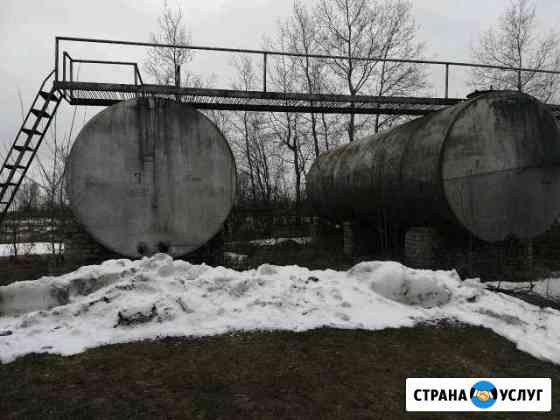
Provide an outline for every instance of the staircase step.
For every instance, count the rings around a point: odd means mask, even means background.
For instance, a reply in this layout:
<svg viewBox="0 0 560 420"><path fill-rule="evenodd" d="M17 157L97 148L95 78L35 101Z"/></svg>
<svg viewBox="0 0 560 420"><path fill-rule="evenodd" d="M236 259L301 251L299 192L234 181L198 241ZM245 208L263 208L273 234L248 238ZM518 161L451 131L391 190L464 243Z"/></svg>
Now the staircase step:
<svg viewBox="0 0 560 420"><path fill-rule="evenodd" d="M31 112L35 115L40 118L42 117L46 118L50 118L50 114L42 110L35 109L31 109Z"/></svg>
<svg viewBox="0 0 560 420"><path fill-rule="evenodd" d="M40 131L31 129L23 128L22 131L23 132L29 135L42 135L42 133Z"/></svg>
<svg viewBox="0 0 560 420"><path fill-rule="evenodd" d="M52 92L40 91L39 93L41 97L48 101L58 101L58 99L54 93Z"/></svg>
<svg viewBox="0 0 560 420"><path fill-rule="evenodd" d="M27 146L13 146L14 149L20 152L31 151L29 152L33 152L36 150L32 148Z"/></svg>
<svg viewBox="0 0 560 420"><path fill-rule="evenodd" d="M26 169L26 167L22 165L18 165L6 164L5 166L6 168L11 170L16 169Z"/></svg>

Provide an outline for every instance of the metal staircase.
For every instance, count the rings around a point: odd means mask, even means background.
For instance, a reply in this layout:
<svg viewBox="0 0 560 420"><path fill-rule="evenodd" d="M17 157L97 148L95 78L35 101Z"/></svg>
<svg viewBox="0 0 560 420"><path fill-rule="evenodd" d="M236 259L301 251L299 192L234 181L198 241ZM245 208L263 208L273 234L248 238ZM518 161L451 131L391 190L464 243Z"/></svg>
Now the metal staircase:
<svg viewBox="0 0 560 420"><path fill-rule="evenodd" d="M53 88L53 76L55 72L54 69L43 81L20 128L0 170L0 225L4 219L26 174L51 123L62 98L62 94Z"/></svg>

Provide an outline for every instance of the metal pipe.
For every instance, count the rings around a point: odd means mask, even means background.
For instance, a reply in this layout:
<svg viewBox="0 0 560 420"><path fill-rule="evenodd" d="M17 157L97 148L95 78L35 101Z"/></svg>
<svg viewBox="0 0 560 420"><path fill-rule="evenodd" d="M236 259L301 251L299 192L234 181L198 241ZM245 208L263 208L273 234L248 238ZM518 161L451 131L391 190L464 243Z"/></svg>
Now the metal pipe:
<svg viewBox="0 0 560 420"><path fill-rule="evenodd" d="M143 85L144 84L142 79L141 74L138 68L138 66L139 65L135 64L136 74L137 72L138 78L139 80L141 85Z"/></svg>
<svg viewBox="0 0 560 420"><path fill-rule="evenodd" d="M71 57L69 57L70 63L70 82L73 82L73 61ZM73 90L70 90L70 97L72 100L73 94Z"/></svg>
<svg viewBox="0 0 560 420"><path fill-rule="evenodd" d="M59 65L58 61L59 51L59 37L56 37L55 40L55 80L58 81L58 69Z"/></svg>
<svg viewBox="0 0 560 420"><path fill-rule="evenodd" d="M72 61L79 63L101 64L105 64L124 65L129 65L134 66L138 63L134 62L117 61L103 60L97 60L79 59L75 59Z"/></svg>
<svg viewBox="0 0 560 420"><path fill-rule="evenodd" d="M63 54L63 81L66 81L66 67L67 57L69 57L67 53L65 51Z"/></svg>
<svg viewBox="0 0 560 420"><path fill-rule="evenodd" d="M267 53L264 53L263 56L264 60L263 65L263 92L267 92Z"/></svg>
<svg viewBox="0 0 560 420"><path fill-rule="evenodd" d="M449 64L446 64L445 67L445 98L448 98L449 88Z"/></svg>

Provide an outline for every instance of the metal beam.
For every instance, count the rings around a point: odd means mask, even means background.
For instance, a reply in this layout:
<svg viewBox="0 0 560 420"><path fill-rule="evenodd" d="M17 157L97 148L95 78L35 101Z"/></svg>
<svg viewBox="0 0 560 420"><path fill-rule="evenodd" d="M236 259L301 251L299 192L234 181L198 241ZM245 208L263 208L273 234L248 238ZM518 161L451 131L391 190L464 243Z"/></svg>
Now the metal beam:
<svg viewBox="0 0 560 420"><path fill-rule="evenodd" d="M70 104L75 105L108 106L137 95L158 96L180 98L182 102L187 103L199 109L229 110L236 111L324 113L375 115L423 115L463 101L463 99L455 98L399 97L334 95L330 94L314 94L250 91L196 88L183 88L174 86L95 83L77 82L55 82L55 88L74 92ZM549 109L559 118L560 116L560 105L549 104Z"/></svg>
<svg viewBox="0 0 560 420"><path fill-rule="evenodd" d="M198 109L205 110L253 111L258 112L290 112L336 114L351 114L351 113L363 115L407 115L420 116L437 110L425 109L399 108L360 108L338 107L316 106L265 105L247 104L240 104L193 102L183 102ZM107 99L95 99L73 98L71 102L72 105L107 106L113 105L122 101Z"/></svg>
<svg viewBox="0 0 560 420"><path fill-rule="evenodd" d="M55 82L56 89L67 89L87 91L96 91L138 93L150 94L192 96L270 100L279 101L341 102L348 103L387 104L430 105L445 106L453 105L463 100L459 98L445 98L411 97L357 95L319 94L295 93L249 91L217 89L195 88L180 88L170 85L158 85L146 84L139 86L131 84L119 84L76 82Z"/></svg>

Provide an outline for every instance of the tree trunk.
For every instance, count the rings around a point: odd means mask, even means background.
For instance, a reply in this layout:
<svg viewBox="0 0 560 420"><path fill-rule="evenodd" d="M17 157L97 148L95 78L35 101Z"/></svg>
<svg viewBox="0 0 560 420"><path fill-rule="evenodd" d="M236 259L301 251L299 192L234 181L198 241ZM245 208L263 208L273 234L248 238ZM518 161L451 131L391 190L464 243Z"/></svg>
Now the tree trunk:
<svg viewBox="0 0 560 420"><path fill-rule="evenodd" d="M252 193L252 197L253 205L257 204L256 203L256 189L253 170L252 160L250 152L250 146L249 133L247 112L245 112L243 118L245 135L246 157L248 162L250 178Z"/></svg>
<svg viewBox="0 0 560 420"><path fill-rule="evenodd" d="M348 126L348 130L349 142L353 142L354 141L355 121L355 114L351 113L353 114L350 114L350 118Z"/></svg>
<svg viewBox="0 0 560 420"><path fill-rule="evenodd" d="M292 150L294 155L294 169L296 185L296 201L295 205L296 215L299 219L300 212L301 198L301 175L299 157L299 153L297 139L294 140L294 146Z"/></svg>

